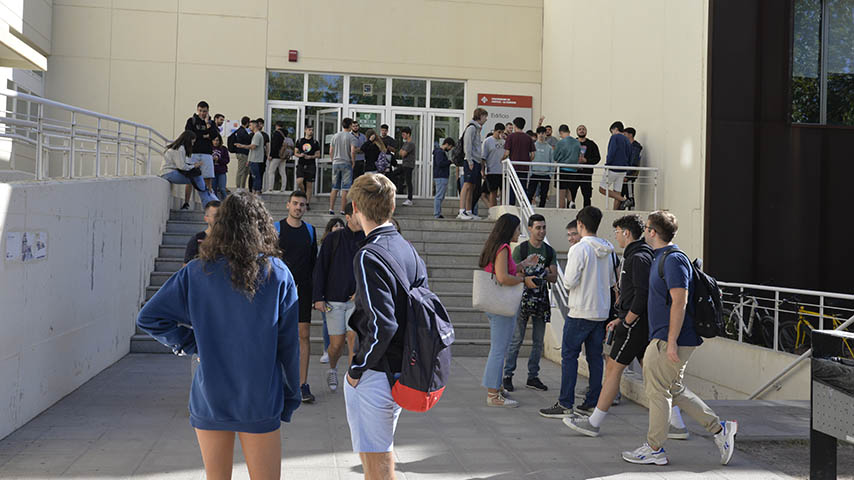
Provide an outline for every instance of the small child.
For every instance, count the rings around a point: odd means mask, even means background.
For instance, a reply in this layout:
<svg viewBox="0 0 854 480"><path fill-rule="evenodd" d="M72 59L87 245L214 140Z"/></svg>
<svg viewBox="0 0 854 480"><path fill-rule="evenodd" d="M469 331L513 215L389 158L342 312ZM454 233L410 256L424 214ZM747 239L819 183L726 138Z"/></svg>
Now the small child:
<svg viewBox="0 0 854 480"><path fill-rule="evenodd" d="M442 145L434 148L433 153L433 174L435 190L434 205L434 218L444 218L442 214L442 204L446 194L449 180L451 163L447 156L447 152L451 150L455 145L455 140L449 137L444 139Z"/></svg>

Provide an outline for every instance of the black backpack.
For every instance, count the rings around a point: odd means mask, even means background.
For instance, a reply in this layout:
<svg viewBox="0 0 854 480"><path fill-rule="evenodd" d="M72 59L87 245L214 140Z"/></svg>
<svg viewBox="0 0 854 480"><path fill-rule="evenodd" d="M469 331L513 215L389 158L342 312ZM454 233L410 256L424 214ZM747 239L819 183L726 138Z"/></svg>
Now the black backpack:
<svg viewBox="0 0 854 480"><path fill-rule="evenodd" d="M417 262L419 271L416 275L416 284L411 284L405 271L396 259L388 254L386 250L373 244L367 244L364 248L374 253L392 272L397 281L408 293L404 338L403 355L400 377L396 379L390 378L392 396L397 404L404 409L417 412L425 412L434 406L442 396L450 373L451 354L450 347L456 337L447 311L439 299L425 284L426 272L421 272L421 262ZM418 258L413 246L413 254Z"/></svg>
<svg viewBox="0 0 854 480"><path fill-rule="evenodd" d="M464 142L465 132L469 127L474 127L473 125L469 125L464 129L459 141L455 145L450 152L450 159L453 164L458 167L463 167L466 161L465 156Z"/></svg>
<svg viewBox="0 0 854 480"><path fill-rule="evenodd" d="M724 325L722 313L722 293L715 279L702 271L702 263L700 258L691 263L692 276L691 281L694 285L694 294L688 299L689 303L694 305L694 328L697 334L705 338L711 338L724 335ZM690 263L690 258L683 252L677 248L671 248L665 252L658 265L658 275L664 281L664 273L665 261L670 254L677 253L683 255ZM668 292L667 299L667 305L671 304L671 298Z"/></svg>
<svg viewBox="0 0 854 480"><path fill-rule="evenodd" d="M236 130L230 134L227 138L227 148L230 153L236 153L236 149L237 150L235 145L236 141L236 135L238 130ZM239 127L242 128L244 127Z"/></svg>

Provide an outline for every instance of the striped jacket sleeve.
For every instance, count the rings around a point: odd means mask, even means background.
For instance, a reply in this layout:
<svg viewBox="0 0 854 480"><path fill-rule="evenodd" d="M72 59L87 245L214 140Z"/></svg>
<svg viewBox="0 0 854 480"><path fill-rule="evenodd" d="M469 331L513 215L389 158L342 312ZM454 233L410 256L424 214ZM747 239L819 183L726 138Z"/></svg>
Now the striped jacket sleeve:
<svg viewBox="0 0 854 480"><path fill-rule="evenodd" d="M363 249L357 253L354 265L356 280L356 308L364 313L367 324L367 334L360 338L349 372L350 378L359 379L365 370L372 369L384 370L387 365L383 365L385 353L398 328L398 324L395 315L395 297L397 286L394 276L375 255Z"/></svg>

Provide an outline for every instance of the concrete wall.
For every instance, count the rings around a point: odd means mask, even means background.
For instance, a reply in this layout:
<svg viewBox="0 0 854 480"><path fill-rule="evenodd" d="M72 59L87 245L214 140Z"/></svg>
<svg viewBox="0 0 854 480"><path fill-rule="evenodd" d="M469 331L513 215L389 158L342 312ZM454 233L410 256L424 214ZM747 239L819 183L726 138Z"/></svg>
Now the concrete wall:
<svg viewBox="0 0 854 480"><path fill-rule="evenodd" d="M42 70L46 67L46 55L50 53L51 47L51 27L53 0L0 0L0 66Z"/></svg>
<svg viewBox="0 0 854 480"><path fill-rule="evenodd" d="M27 182L0 184L0 306L0 406L0 439L72 391L127 353L134 325L168 216L169 183L156 177L138 177L127 179L104 179L61 182ZM9 231L28 231L48 232L48 253L46 259L24 264L5 261L5 242Z"/></svg>
<svg viewBox="0 0 854 480"><path fill-rule="evenodd" d="M542 0L381 1L341 2L332 0L240 1L241 15L236 15L233 0L162 0L141 2L124 0L54 0L53 50L50 55L46 94L53 99L152 125L167 136L178 133L200 99L207 99L213 111L223 113L229 118L264 116L266 70L288 70L427 77L467 80L470 93L504 93L538 96L541 78ZM492 32L521 32L511 41L495 42L503 37ZM300 50L298 63L288 62L289 49ZM468 112L475 106L473 95L469 95Z"/></svg>
<svg viewBox="0 0 854 480"><path fill-rule="evenodd" d="M597 142L604 154L609 136L608 128L613 121L620 120L638 130L638 141L644 145L645 166L660 167L662 185L659 206L673 211L681 221L677 240L682 248L694 256L702 255L702 231L705 167L706 87L708 0L687 1L651 0L636 4L615 0L544 0L542 92L543 112L551 124L587 125L589 132L588 137Z"/></svg>

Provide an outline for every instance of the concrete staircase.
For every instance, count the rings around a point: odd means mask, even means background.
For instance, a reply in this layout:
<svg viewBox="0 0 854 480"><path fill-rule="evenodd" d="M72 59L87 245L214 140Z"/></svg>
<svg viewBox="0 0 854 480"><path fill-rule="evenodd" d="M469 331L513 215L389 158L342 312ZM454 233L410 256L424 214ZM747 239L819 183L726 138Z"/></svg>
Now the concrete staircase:
<svg viewBox="0 0 854 480"><path fill-rule="evenodd" d="M485 315L471 307L472 271L477 265L479 253L493 225L492 221L463 221L454 219L458 210L458 200L445 200L442 212L449 218L437 219L432 218L433 199L416 199L413 206L402 206L400 198L395 217L399 222L403 236L412 243L427 265L430 288L439 296L450 313L456 332L456 341L452 348L456 356L487 356L489 349L489 323ZM205 228L202 211L172 210L146 294L146 300L152 297L170 276L181 268L186 244L193 234ZM172 353L142 332L138 330L131 340L131 353ZM313 209L303 218L318 228L318 238L331 216L326 213L327 196L313 200ZM264 200L276 221L287 216L285 206L287 196L283 194L264 194ZM322 320L319 312L314 311L312 318L312 353L320 353L322 349ZM526 356L530 348L530 340L525 340L521 354ZM483 207L481 215L487 211Z"/></svg>

